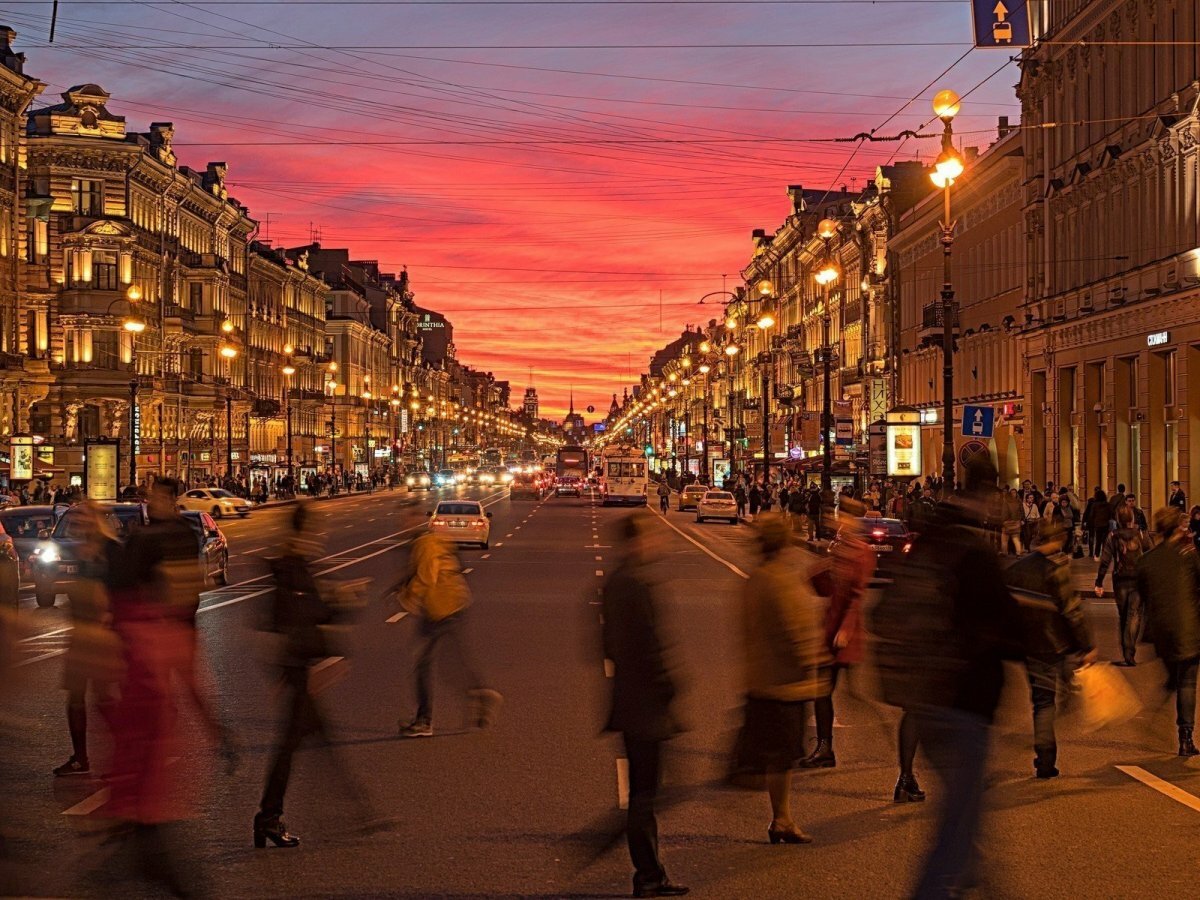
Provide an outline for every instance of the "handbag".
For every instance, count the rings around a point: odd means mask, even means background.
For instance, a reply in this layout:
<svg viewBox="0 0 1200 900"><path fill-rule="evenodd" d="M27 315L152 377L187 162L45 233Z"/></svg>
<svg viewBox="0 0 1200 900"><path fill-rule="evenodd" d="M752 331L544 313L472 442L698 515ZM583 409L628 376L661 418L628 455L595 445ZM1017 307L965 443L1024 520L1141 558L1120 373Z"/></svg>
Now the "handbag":
<svg viewBox="0 0 1200 900"><path fill-rule="evenodd" d="M1083 666L1075 671L1073 680L1075 693L1078 700L1079 714L1085 729L1090 731L1124 722L1136 715L1141 710L1141 703L1133 689L1123 675L1110 665L1101 663Z"/></svg>

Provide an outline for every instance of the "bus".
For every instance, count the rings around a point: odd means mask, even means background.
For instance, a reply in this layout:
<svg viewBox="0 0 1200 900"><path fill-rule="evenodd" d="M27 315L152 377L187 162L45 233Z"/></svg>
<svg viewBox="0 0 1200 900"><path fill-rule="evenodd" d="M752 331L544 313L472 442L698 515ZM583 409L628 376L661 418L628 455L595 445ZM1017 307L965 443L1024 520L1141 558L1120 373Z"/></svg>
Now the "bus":
<svg viewBox="0 0 1200 900"><path fill-rule="evenodd" d="M556 496L571 495L581 497L586 486L589 472L587 450L580 446L564 446L558 450L555 465L556 482L555 491Z"/></svg>
<svg viewBox="0 0 1200 900"><path fill-rule="evenodd" d="M504 461L500 448L488 448L483 450L482 455L482 465L486 467L498 468L502 466Z"/></svg>
<svg viewBox="0 0 1200 900"><path fill-rule="evenodd" d="M600 487L602 505L628 505L645 506L647 502L648 482L646 457L634 447L626 445L615 445L604 448L601 462Z"/></svg>

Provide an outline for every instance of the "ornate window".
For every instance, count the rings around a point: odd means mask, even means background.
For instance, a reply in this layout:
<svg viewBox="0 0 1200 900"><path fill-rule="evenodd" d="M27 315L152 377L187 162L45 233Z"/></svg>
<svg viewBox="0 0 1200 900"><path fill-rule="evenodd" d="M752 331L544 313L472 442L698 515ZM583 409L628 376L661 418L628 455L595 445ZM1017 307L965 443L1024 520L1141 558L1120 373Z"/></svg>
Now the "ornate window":
<svg viewBox="0 0 1200 900"><path fill-rule="evenodd" d="M103 182L92 179L72 179L71 186L71 199L72 209L76 215L91 216L100 216L104 214L103 190Z"/></svg>

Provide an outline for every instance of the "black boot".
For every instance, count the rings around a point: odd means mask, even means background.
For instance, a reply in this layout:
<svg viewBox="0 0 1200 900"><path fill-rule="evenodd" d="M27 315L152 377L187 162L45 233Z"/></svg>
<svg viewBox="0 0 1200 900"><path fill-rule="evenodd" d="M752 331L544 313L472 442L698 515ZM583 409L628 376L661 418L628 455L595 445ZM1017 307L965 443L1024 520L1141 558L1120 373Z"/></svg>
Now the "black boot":
<svg viewBox="0 0 1200 900"><path fill-rule="evenodd" d="M257 813L254 820L254 846L260 849L265 848L268 838L276 847L297 847L300 841L298 837L289 833L280 816Z"/></svg>
<svg viewBox="0 0 1200 900"><path fill-rule="evenodd" d="M1200 753L1193 741L1193 727L1180 726L1179 729L1179 744L1178 755L1181 757L1191 757L1200 755Z"/></svg>
<svg viewBox="0 0 1200 900"><path fill-rule="evenodd" d="M915 776L910 773L901 775L896 786L894 794L894 802L898 803L909 802L921 802L925 800L925 792L920 788Z"/></svg>
<svg viewBox="0 0 1200 900"><path fill-rule="evenodd" d="M836 759L833 751L832 740L818 739L813 751L809 756L801 760L799 764L804 768L831 768L836 766Z"/></svg>

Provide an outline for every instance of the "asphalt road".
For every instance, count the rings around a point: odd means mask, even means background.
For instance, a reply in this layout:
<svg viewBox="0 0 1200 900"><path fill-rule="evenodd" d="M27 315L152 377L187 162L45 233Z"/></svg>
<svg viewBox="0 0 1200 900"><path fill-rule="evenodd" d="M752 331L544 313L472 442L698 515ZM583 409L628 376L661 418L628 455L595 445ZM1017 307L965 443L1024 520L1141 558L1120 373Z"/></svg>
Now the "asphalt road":
<svg viewBox="0 0 1200 900"><path fill-rule="evenodd" d="M273 685L256 619L268 586L265 562L283 535L287 508L263 509L244 521L223 522L233 549L230 587L205 594L200 619L213 696L244 744L238 772L228 777L186 704L180 710L190 747L176 761L195 797L196 813L182 832L184 850L202 872L201 895L219 897L592 897L627 895L630 869L622 843L607 846L619 827L623 772L617 739L602 733L607 682L598 644L597 589L614 561L613 526L623 513L571 498L511 502L505 493L458 489L457 495L482 497L494 514L491 550L461 551L474 599L471 646L489 682L507 698L495 729L470 730L461 673L453 658L441 664L433 739L401 741L396 725L412 716L413 622L383 600L436 496L380 493L325 502L319 508L327 549L319 569L333 578L370 578L372 598L340 659L325 667L333 683L319 695L337 736L334 748L301 750L288 797L286 819L303 842L297 850L253 850L250 832L277 717ZM685 691L681 708L690 730L671 746L667 776L670 804L660 817L667 869L700 897L902 897L912 882L938 811L938 785L917 761L929 803L893 806L895 711L873 702L869 672L859 671L838 688L835 769L797 775L793 810L816 843L800 847L768 846L766 797L724 788L720 779L738 708L737 596L754 560L750 527L696 523L675 510L657 527L664 614ZM1141 717L1109 731L1085 735L1069 717L1060 723L1060 779L1033 780L1029 704L1022 671L1013 667L995 737L980 896L1001 898L1166 897L1193 891L1193 851L1200 826L1200 764L1174 757L1174 708L1161 705L1162 667L1149 659L1128 675L1147 704ZM48 772L70 754L59 686L66 624L64 609L38 610L27 597L20 616L25 635L19 667L0 690L0 827L8 840L0 874L0 895L157 897L159 889L128 874L118 850L97 838L103 783L93 779L54 779ZM1107 600L1088 606L1105 654L1116 655L1115 613ZM105 757L104 726L93 716L94 759ZM366 808L354 800L353 783L369 797Z"/></svg>

